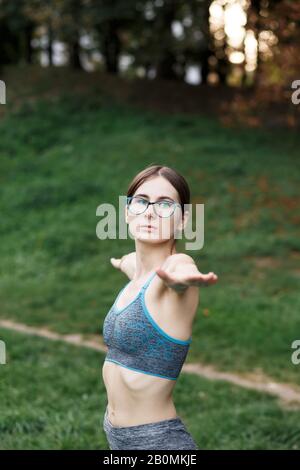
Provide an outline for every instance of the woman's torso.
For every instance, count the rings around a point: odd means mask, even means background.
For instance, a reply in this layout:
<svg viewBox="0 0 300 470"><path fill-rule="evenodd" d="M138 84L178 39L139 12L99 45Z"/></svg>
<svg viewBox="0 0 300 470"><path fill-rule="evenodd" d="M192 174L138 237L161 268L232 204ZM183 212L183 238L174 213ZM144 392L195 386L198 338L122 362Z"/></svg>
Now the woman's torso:
<svg viewBox="0 0 300 470"><path fill-rule="evenodd" d="M104 361L102 372L102 377L106 388L108 401L108 416L112 424L116 426L130 426L163 420L176 417L176 411L172 396L172 391L177 381L139 372L125 368L113 362ZM179 340L185 341L191 337L193 319L197 308L197 304L185 311L178 309L177 295L167 296L159 296L162 280L155 274L144 293L144 300L147 308L156 324L168 335ZM126 288L117 299L116 307L118 311L125 310L141 291L141 287L135 287L132 281L130 288ZM187 307L191 307L190 303Z"/></svg>

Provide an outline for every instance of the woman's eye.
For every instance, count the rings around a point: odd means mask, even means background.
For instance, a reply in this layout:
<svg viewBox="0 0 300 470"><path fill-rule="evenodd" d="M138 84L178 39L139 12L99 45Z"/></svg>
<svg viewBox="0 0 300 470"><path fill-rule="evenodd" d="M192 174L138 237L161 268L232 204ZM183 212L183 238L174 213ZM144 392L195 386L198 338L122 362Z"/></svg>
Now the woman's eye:
<svg viewBox="0 0 300 470"><path fill-rule="evenodd" d="M163 208L167 208L171 207L172 203L169 201L164 201L160 202L160 207Z"/></svg>
<svg viewBox="0 0 300 470"><path fill-rule="evenodd" d="M140 204L146 205L147 204L147 200L140 198L136 200L138 201L137 202Z"/></svg>

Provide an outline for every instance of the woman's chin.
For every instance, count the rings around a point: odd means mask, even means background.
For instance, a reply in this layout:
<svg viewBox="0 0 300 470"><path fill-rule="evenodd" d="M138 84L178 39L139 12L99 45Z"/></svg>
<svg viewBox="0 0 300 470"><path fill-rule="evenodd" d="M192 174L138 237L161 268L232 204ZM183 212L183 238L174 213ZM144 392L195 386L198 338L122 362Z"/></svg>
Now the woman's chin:
<svg viewBox="0 0 300 470"><path fill-rule="evenodd" d="M139 232L135 234L135 238L139 240L143 240L151 242L159 242L163 241L156 235L152 233L141 233Z"/></svg>
<svg viewBox="0 0 300 470"><path fill-rule="evenodd" d="M158 235L150 234L142 234L138 232L134 235L134 239L136 240L150 244L156 245L158 244L167 242L169 239L170 238L162 239L164 238L159 238Z"/></svg>

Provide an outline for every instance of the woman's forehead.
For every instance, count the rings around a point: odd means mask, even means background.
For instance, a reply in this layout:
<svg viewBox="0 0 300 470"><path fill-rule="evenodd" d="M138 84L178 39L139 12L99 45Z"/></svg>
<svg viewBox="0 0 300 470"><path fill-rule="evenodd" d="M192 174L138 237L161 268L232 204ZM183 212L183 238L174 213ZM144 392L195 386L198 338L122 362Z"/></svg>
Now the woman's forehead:
<svg viewBox="0 0 300 470"><path fill-rule="evenodd" d="M173 199L178 199L178 192L174 187L169 181L162 177L157 177L151 179L144 182L139 186L135 192L135 194L144 194L151 198L157 198L163 196L170 197Z"/></svg>

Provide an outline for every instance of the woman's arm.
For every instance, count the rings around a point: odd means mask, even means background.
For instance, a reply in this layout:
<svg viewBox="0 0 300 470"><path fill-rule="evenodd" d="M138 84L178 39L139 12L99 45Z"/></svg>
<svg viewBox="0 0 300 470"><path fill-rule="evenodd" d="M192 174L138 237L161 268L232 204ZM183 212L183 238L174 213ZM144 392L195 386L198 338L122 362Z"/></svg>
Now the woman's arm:
<svg viewBox="0 0 300 470"><path fill-rule="evenodd" d="M218 279L218 276L212 272L204 274L199 271L192 257L182 253L178 253L168 257L161 267L156 270L157 275L161 278L165 286L180 294L186 291L188 287L193 286L208 286L216 283Z"/></svg>
<svg viewBox="0 0 300 470"><path fill-rule="evenodd" d="M128 254L123 255L121 258L110 258L111 264L116 268L123 272L131 280L132 280L135 272L136 266L136 253L135 251Z"/></svg>
<svg viewBox="0 0 300 470"><path fill-rule="evenodd" d="M169 256L160 268L156 269L157 274L163 282L164 286L170 288L179 293L185 292L189 286L205 287L216 283L218 279L218 276L212 272L204 274L199 271L192 257L182 253L177 253ZM118 258L110 258L111 264L117 269L123 272L131 280L133 279L136 267L136 253L135 251Z"/></svg>

